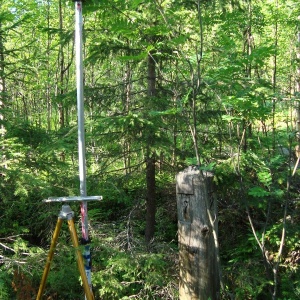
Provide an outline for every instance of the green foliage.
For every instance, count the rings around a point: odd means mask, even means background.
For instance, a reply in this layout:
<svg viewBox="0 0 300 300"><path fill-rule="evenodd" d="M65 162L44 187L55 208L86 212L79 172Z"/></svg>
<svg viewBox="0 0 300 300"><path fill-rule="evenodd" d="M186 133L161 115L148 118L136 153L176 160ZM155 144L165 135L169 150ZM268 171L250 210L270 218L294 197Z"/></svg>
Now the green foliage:
<svg viewBox="0 0 300 300"><path fill-rule="evenodd" d="M95 272L94 279L94 283L96 286L97 293L101 299L128 299L129 296L136 298L141 297L144 299L160 299L155 296L156 290L163 289L161 288L167 284L169 277L161 277L161 273L165 271L168 266L164 255L151 253L146 254L138 253L122 252L101 247L101 270Z"/></svg>
<svg viewBox="0 0 300 300"><path fill-rule="evenodd" d="M100 249L95 259L95 285L97 295L104 299L177 299L177 269L170 265L176 261L176 208L174 179L176 172L191 164L198 164L194 148L199 152L202 171L213 171L220 211L220 249L227 292L235 299L267 299L276 282L260 262L267 262L258 243L269 253L270 261L266 264L274 266L282 236L284 211L286 207L286 235L278 269L278 299L299 299L299 269L292 256L299 252L299 206L297 202L299 187L299 171L291 178L294 160L292 151L298 141L292 112L299 102L295 76L298 67L296 33L298 26L299 4L295 1L151 1L95 0L84 2L84 20L86 159L88 175L88 195L103 195L103 202L88 204L94 246ZM0 119L1 123L0 148L0 195L1 213L0 240L9 248L0 248L5 261L0 267L0 299L19 297L10 286L15 276L33 277L27 283L28 291L37 287L59 206L42 204L41 200L50 196L78 195L78 187L76 86L73 42L74 8L72 1L62 1L62 8L54 1L17 0L2 0L0 8ZM47 297L73 299L82 294L73 254L69 247L60 244L47 287ZM145 161L149 151L156 156L156 236L147 253L143 242L146 188ZM149 98L149 79L147 57L154 56L156 69L155 96ZM289 150L289 158L277 150L279 144ZM20 273L13 273L16 266L22 269ZM74 205L77 217L79 209Z"/></svg>
<svg viewBox="0 0 300 300"><path fill-rule="evenodd" d="M68 299L70 300L84 297L83 289L81 285L80 275L78 270L76 261L75 256L75 252L71 245L66 247L57 249L59 250L57 255L54 259L52 264L51 271L48 277L46 290L47 290L46 294L51 296L52 295L57 295L59 299ZM39 280L41 277L40 273Z"/></svg>
<svg viewBox="0 0 300 300"><path fill-rule="evenodd" d="M10 279L7 273L8 272L2 271L0 273L0 298L3 299L9 299L10 292L9 288L10 284Z"/></svg>
<svg viewBox="0 0 300 300"><path fill-rule="evenodd" d="M291 259L291 253L300 247L295 239L299 234L299 229L292 225L293 219L297 214L292 213L295 207L289 199L296 196L292 193L287 193L286 183L290 175L286 162L289 158L273 153L268 157L263 150L254 152L250 151L239 153L231 158L224 161L215 168L216 175L215 180L224 203L228 207L220 209L220 228L226 224L227 229L232 230L231 235L225 235L230 245L221 244L221 253L224 263L224 278L228 288L228 293L234 293L238 299L256 298L270 298L269 290L274 288L273 275L273 269L277 263L282 283L279 288L278 299L284 295L296 295L297 291L294 285L287 283L295 271L294 266L285 263ZM286 232L283 252L278 258L278 252L282 242L282 233L284 225ZM285 225L283 223L283 216L281 209L287 202L289 206L287 212L288 216ZM252 225L246 223L242 218L247 216L251 218ZM256 238L250 226L254 226ZM234 229L239 226L239 231ZM266 261L265 253L268 253ZM288 135L284 137L288 140ZM222 232L220 238L222 242Z"/></svg>

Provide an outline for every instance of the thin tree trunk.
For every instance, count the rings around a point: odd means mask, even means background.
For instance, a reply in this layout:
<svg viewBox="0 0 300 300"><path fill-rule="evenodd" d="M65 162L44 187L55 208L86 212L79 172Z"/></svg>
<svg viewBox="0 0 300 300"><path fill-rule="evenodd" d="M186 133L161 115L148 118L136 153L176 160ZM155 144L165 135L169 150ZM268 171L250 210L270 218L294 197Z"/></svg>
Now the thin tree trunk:
<svg viewBox="0 0 300 300"><path fill-rule="evenodd" d="M4 97L5 87L4 68L4 49L3 38L2 25L0 21L0 109L3 108L4 104ZM0 120L3 120L3 115L0 114ZM1 128L2 130L2 126L1 124Z"/></svg>
<svg viewBox="0 0 300 300"><path fill-rule="evenodd" d="M300 145L300 103L299 99L300 91L300 62L299 64L300 58L300 16L298 16L298 25L297 44L297 55L296 53L297 58L298 66L297 64L296 78L295 97L297 99L296 104L296 128L298 144Z"/></svg>
<svg viewBox="0 0 300 300"><path fill-rule="evenodd" d="M0 90L1 94L0 97L0 101L2 101L4 96L3 95L3 94L5 90L5 86L4 69L4 49L3 38L2 25L0 21ZM3 104L2 102L0 105Z"/></svg>
<svg viewBox="0 0 300 300"><path fill-rule="evenodd" d="M197 7L199 27L200 46L196 48L197 68L196 73L190 63L191 81L193 87L192 96L192 102L191 106L192 112L192 124L189 126L193 142L197 164L200 167L200 155L198 147L197 123L197 96L200 92L201 80L201 64L203 49L203 29L202 18L201 1L199 0L197 2Z"/></svg>
<svg viewBox="0 0 300 300"><path fill-rule="evenodd" d="M62 39L63 31L63 23L62 8L62 4L61 0L59 0L59 21L60 39L59 58L59 84L59 93L58 93L60 97L58 104L59 114L59 123L61 128L64 127L65 123L64 112L64 108L63 104L62 97L64 93L64 52Z"/></svg>
<svg viewBox="0 0 300 300"><path fill-rule="evenodd" d="M48 76L46 92L47 110L47 130L50 131L51 129L52 109L52 104L50 94L50 49L51 43L50 34L48 30L47 37L47 78ZM48 0L47 5L47 26L49 30L50 28L50 0Z"/></svg>
<svg viewBox="0 0 300 300"><path fill-rule="evenodd" d="M5 86L4 71L4 49L3 38L2 25L0 21L0 94L0 108L2 104L3 106L3 94L5 90Z"/></svg>
<svg viewBox="0 0 300 300"><path fill-rule="evenodd" d="M276 143L275 140L276 139L275 134L276 129L275 128L275 120L276 104L276 100L275 96L277 81L277 56L278 36L278 24L277 17L275 23L274 35L274 39L275 39L274 43L275 49L275 53L273 58L273 62L274 64L272 78L273 92L274 94L272 102L272 123L273 143L273 151L274 151L276 146L275 143ZM278 1L276 1L276 7L278 10Z"/></svg>
<svg viewBox="0 0 300 300"><path fill-rule="evenodd" d="M3 36L2 25L0 21L0 123L1 121L0 128L0 137L1 141L4 137L5 133L5 128L2 122L3 122L4 118L4 115L2 115L1 111L4 107L5 89L6 89L5 84L5 78L4 71L5 67L4 60L4 49ZM5 156L6 155L2 154L1 158L0 159L3 164L5 160ZM1 150L4 154L4 145ZM4 166L5 168L5 163ZM1 171L0 174L1 176Z"/></svg>
<svg viewBox="0 0 300 300"><path fill-rule="evenodd" d="M249 0L248 5L248 16L249 22L244 32L244 36L245 40L244 45L244 52L249 58L252 53L252 49L254 48L254 38L252 34L252 4L251 0ZM243 146L242 148L244 152L246 152L248 147L248 135L250 138L252 133L251 126L252 126L248 119L243 118L242 122L243 134L244 139L243 140ZM252 64L250 60L249 62L246 66L245 72L245 76L250 79L252 78Z"/></svg>
<svg viewBox="0 0 300 300"><path fill-rule="evenodd" d="M146 198L146 210L147 208L146 217L145 240L148 246L154 236L155 228L156 199L155 190L155 155L151 149L151 145L153 145L155 136L153 132L147 131L147 136L146 167L146 183L147 187ZM155 85L156 81L156 65L155 60L151 52L148 55L148 80L147 101L151 101L151 97L152 98L156 96L156 89Z"/></svg>
<svg viewBox="0 0 300 300"><path fill-rule="evenodd" d="M131 84L132 72L130 62L127 62L125 71L124 82L124 91L125 95L124 102L125 114L127 115L130 109L131 95L131 88L132 82ZM130 149L131 149L129 141L125 139L124 144L124 169L125 175L131 172L130 167L131 169ZM129 44L128 42L128 46L129 48Z"/></svg>

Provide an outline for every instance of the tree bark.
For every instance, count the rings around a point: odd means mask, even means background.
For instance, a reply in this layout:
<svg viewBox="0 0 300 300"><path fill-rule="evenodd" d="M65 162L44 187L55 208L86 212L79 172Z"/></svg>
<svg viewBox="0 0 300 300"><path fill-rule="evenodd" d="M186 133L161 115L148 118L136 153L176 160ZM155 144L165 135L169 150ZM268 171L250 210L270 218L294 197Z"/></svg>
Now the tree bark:
<svg viewBox="0 0 300 300"><path fill-rule="evenodd" d="M155 190L155 153L153 153L151 147L154 143L155 135L152 130L148 129L146 139L147 146L146 157L146 183L147 187L146 198L146 217L145 240L148 246L154 236L155 228L156 199ZM156 81L156 65L155 60L152 53L148 53L148 80L147 101L151 102L151 98L156 97L156 89L155 85ZM148 103L147 108L154 104Z"/></svg>
<svg viewBox="0 0 300 300"><path fill-rule="evenodd" d="M59 124L62 129L65 125L64 107L62 98L64 93L64 59L63 38L63 23L62 8L62 4L61 0L59 0L59 21L60 37L59 58L59 71L60 69L59 78L59 96L60 98L58 103L59 117Z"/></svg>
<svg viewBox="0 0 300 300"><path fill-rule="evenodd" d="M272 146L273 151L275 151L276 147L276 127L275 123L276 105L276 99L275 95L277 87L277 58L278 38L278 23L277 16L275 21L274 36L274 40L275 52L273 58L273 66L272 83L274 96L272 100L272 133L273 137ZM278 10L278 0L276 0L276 10Z"/></svg>
<svg viewBox="0 0 300 300"><path fill-rule="evenodd" d="M148 246L154 236L155 230L155 224L156 204L155 187L156 183L155 178L155 158L153 157L148 157L146 163L146 179L147 187L146 204L147 212L146 216L146 220L145 239Z"/></svg>
<svg viewBox="0 0 300 300"><path fill-rule="evenodd" d="M295 97L297 101L296 102L296 123L297 141L300 146L300 100L299 102L300 94L300 49L300 16L298 16L298 24L297 43L297 55L296 53L297 59L297 63L296 78Z"/></svg>
<svg viewBox="0 0 300 300"><path fill-rule="evenodd" d="M4 98L5 86L4 67L4 51L3 36L2 25L0 20L0 109L2 109L4 105ZM3 120L3 116L0 112L0 120ZM1 128L2 130L2 126L1 124Z"/></svg>
<svg viewBox="0 0 300 300"><path fill-rule="evenodd" d="M5 133L5 128L3 123L4 117L4 116L1 111L4 107L5 99L4 101L5 95L5 88L6 90L5 83L5 71L4 73L5 68L4 53L3 33L1 21L0 22L0 140L4 139ZM5 160L5 154L2 154L1 158L2 164L6 169ZM4 153L4 146L2 146L2 153ZM0 174L1 176L1 172L0 170Z"/></svg>
<svg viewBox="0 0 300 300"><path fill-rule="evenodd" d="M49 32L48 30L47 37L47 84L46 92L47 110L47 129L49 133L51 129L52 109L52 103L50 93L51 72L50 71L50 55L51 41L51 37ZM47 3L47 27L49 31L50 29L50 0L48 0Z"/></svg>
<svg viewBox="0 0 300 300"><path fill-rule="evenodd" d="M125 67L124 84L124 105L125 113L127 116L130 110L131 97L132 79L132 72L130 62L127 62ZM125 175L126 175L131 172L131 157L130 153L131 147L130 140L129 142L126 138L124 141L124 171ZM128 47L130 46L128 41Z"/></svg>

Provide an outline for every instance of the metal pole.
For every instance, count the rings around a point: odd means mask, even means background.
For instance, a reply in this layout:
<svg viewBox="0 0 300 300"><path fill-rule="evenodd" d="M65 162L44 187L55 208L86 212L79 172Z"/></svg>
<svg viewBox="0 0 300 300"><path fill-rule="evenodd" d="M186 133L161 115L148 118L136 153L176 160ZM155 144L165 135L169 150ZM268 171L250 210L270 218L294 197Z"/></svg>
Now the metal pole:
<svg viewBox="0 0 300 300"><path fill-rule="evenodd" d="M84 197L87 195L86 184L85 140L84 117L84 108L83 85L83 56L82 52L83 48L82 33L83 24L82 11L82 1L75 0L75 38L76 60L76 70L77 92L78 125L78 156L79 168L80 190L80 196ZM90 255L90 251L88 231L87 201L82 201L81 206L82 235L82 240L85 245L84 253L85 263L85 270L88 282L91 289L91 274Z"/></svg>
<svg viewBox="0 0 300 300"><path fill-rule="evenodd" d="M76 20L75 29L75 37L76 59L76 70L77 92L77 98L78 120L78 143L79 167L80 189L80 196L86 196L86 178L85 155L85 142L84 119L84 110L83 87L83 69L82 46L82 23L83 25L82 16L82 1L75 1L75 22Z"/></svg>

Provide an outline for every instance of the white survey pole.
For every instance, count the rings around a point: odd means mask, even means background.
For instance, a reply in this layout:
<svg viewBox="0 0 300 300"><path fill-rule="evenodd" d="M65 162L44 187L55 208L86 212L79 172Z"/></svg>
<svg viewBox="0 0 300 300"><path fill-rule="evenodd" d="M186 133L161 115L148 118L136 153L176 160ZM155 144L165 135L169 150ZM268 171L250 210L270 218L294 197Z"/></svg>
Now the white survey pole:
<svg viewBox="0 0 300 300"><path fill-rule="evenodd" d="M76 62L76 71L77 93L78 126L78 158L79 168L80 190L80 197L87 197L86 180L86 169L85 146L84 112L84 101L83 92L84 88L83 79L83 36L82 32L83 28L82 7L82 1L75 0L75 40ZM89 285L91 286L91 275L90 252L88 229L87 201L82 201L81 204L82 237L82 240L85 245L84 255L85 261L85 270Z"/></svg>
<svg viewBox="0 0 300 300"><path fill-rule="evenodd" d="M83 84L83 58L82 51L83 47L82 36L82 29L83 25L82 16L82 1L75 1L75 8L76 12L75 17L76 24L75 25L75 38L76 60L76 70L77 92L77 98L78 120L78 137L79 167L80 189L80 195L85 196L86 192L86 178L85 155L85 142L84 119L84 113Z"/></svg>

